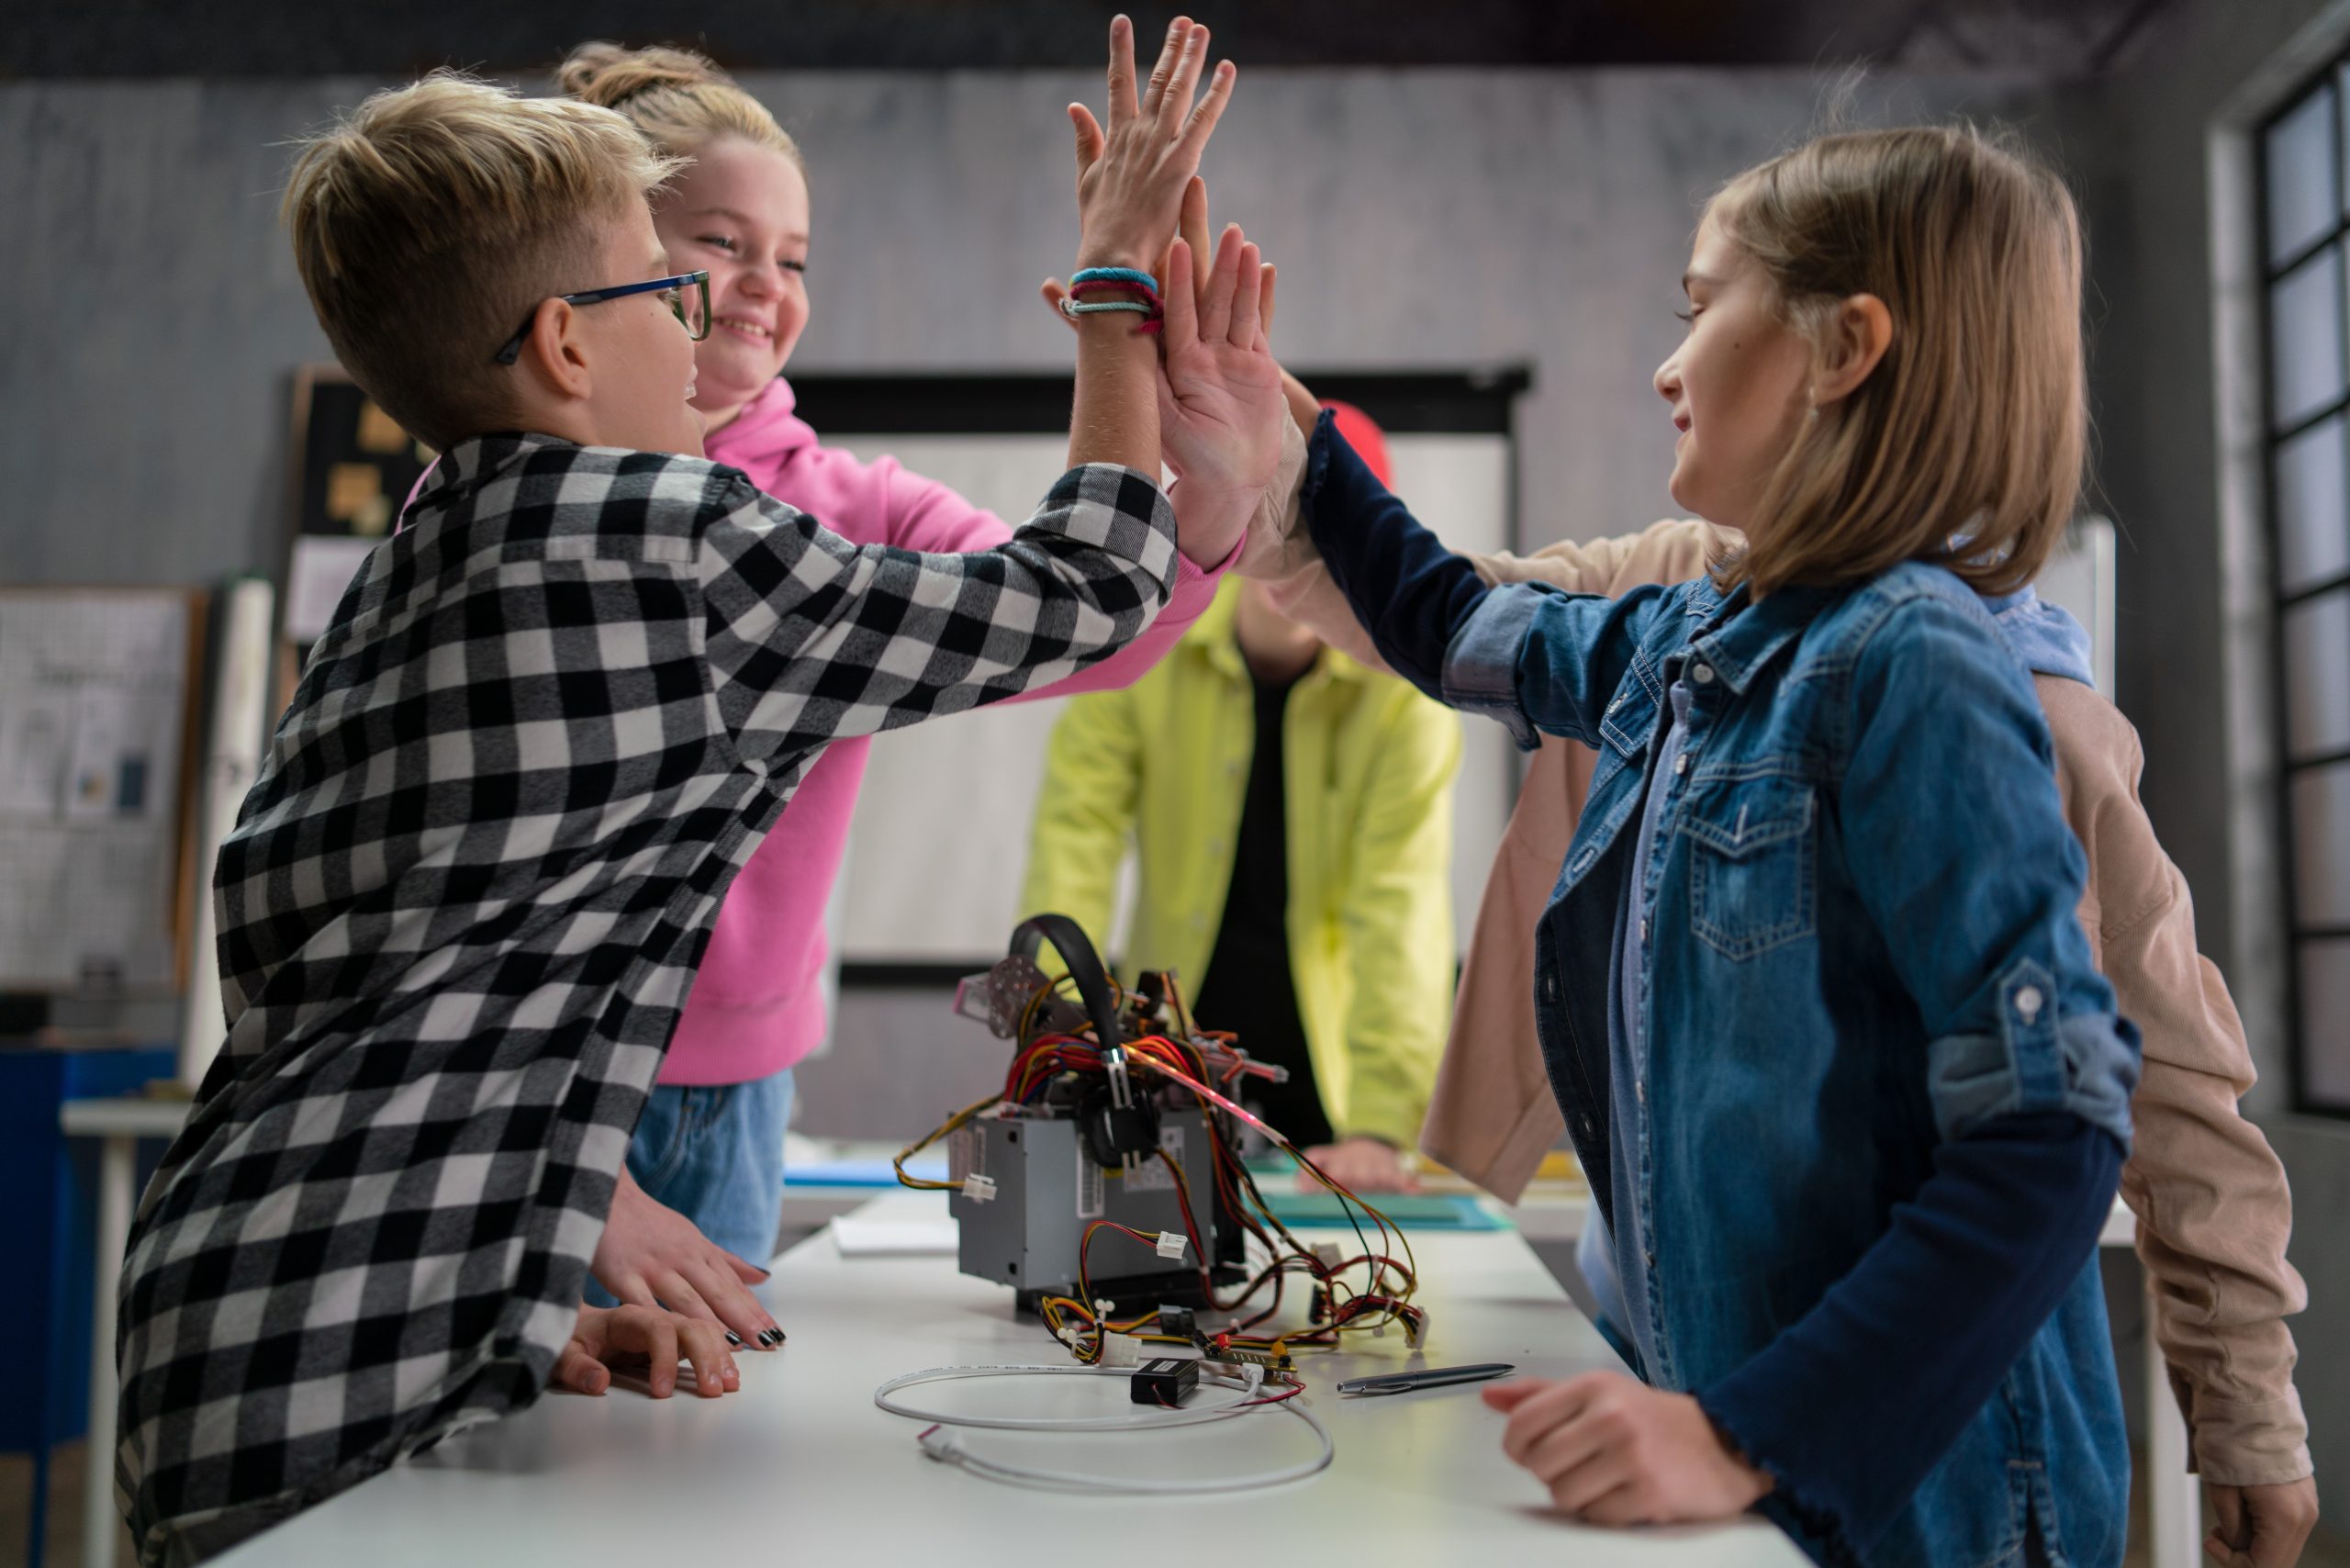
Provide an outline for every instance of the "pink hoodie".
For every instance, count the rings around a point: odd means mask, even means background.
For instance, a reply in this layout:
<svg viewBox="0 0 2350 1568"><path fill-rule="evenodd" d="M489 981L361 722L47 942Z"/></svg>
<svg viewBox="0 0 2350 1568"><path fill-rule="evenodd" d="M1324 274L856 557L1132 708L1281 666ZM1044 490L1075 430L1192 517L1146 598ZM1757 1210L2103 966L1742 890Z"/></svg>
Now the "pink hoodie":
<svg viewBox="0 0 2350 1568"><path fill-rule="evenodd" d="M790 1068L819 1044L827 1026L819 979L829 953L823 920L867 762L867 738L835 741L811 767L781 819L742 869L728 893L661 1072L663 1084L709 1085L748 1081ZM845 452L822 446L813 429L796 416L790 386L779 377L705 442L710 459L741 469L762 489L856 543L884 543L924 552L960 553L989 549L1010 539L1012 527L939 484L908 473L891 457L866 464ZM1143 635L1120 653L1071 678L1025 694L1032 697L1123 688L1147 672L1211 604L1224 568L1205 574L1181 557L1170 602Z"/></svg>

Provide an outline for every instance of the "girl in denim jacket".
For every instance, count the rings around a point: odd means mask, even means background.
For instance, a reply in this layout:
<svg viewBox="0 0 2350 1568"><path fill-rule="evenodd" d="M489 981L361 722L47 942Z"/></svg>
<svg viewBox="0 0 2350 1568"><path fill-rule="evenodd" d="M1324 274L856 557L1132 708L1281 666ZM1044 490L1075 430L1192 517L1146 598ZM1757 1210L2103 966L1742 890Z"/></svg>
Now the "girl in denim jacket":
<svg viewBox="0 0 2350 1568"><path fill-rule="evenodd" d="M2063 532L2080 487L2085 439L2077 216L2058 179L1968 129L1913 129L1824 137L1735 178L1707 206L1686 275L1688 337L1654 376L1679 431L1673 497L1749 541L1702 580L1606 599L1484 581L1421 527L1323 420L1310 443L1302 500L1316 547L1384 658L1429 694L1495 716L1529 747L1540 732L1573 736L1600 753L1586 808L1537 935L1537 1006L1545 1061L1613 1239L1638 1372L1498 1386L1487 1398L1510 1416L1504 1446L1571 1516L1601 1523L1702 1521L1760 1506L1820 1560L1890 1564L2115 1563L2122 1554L2128 1462L2094 1249L2126 1152L2138 1047L2076 923L2085 862L2061 812L2040 705L1980 600L2028 583Z"/></svg>

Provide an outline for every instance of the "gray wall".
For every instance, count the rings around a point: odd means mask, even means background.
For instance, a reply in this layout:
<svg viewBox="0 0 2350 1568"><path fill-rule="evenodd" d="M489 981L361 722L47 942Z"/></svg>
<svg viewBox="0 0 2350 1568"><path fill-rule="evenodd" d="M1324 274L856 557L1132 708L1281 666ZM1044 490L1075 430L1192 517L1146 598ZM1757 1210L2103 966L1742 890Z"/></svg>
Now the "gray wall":
<svg viewBox="0 0 2350 1568"><path fill-rule="evenodd" d="M1628 529L1666 513L1671 430L1646 381L1680 330L1671 317L1695 202L1722 177L1803 132L1821 98L1819 80L1799 72L1247 72L1208 164L1218 211L1249 223L1284 269L1277 346L1299 366L1427 366L1527 360L1538 376L1526 408L1526 528L1532 540ZM285 375L296 363L327 357L273 216L289 137L323 121L369 84L339 81L0 85L0 272L13 286L0 308L1 580L172 583L275 566L284 510ZM1065 102L1099 90L1079 75L830 73L751 78L804 140L815 183L814 319L795 363L811 369L1065 366L1068 338L1035 300L1038 281L1067 267L1075 240ZM1863 93L1863 115L2004 106L1999 90L1981 81L1886 79Z"/></svg>

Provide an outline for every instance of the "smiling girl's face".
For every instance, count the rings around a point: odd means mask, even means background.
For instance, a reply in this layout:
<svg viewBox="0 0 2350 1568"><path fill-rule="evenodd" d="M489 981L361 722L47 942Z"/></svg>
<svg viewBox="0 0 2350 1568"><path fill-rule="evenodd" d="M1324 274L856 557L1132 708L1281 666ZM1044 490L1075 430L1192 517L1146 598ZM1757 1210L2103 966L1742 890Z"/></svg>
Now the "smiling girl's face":
<svg viewBox="0 0 2350 1568"><path fill-rule="evenodd" d="M808 254L809 201L806 180L796 162L779 151L725 136L697 149L692 163L670 182L655 208L655 223L674 271L709 270L714 319L711 331L697 348L697 406L713 431L727 423L781 371L806 323L810 308L803 277Z"/></svg>
<svg viewBox="0 0 2350 1568"><path fill-rule="evenodd" d="M1707 521L1743 530L1751 526L1755 506L1808 412L1815 351L1811 342L1781 319L1767 274L1748 252L1723 234L1710 216L1699 228L1685 277L1687 335L1654 375L1654 387L1670 405L1679 436L1669 489L1676 503Z"/></svg>

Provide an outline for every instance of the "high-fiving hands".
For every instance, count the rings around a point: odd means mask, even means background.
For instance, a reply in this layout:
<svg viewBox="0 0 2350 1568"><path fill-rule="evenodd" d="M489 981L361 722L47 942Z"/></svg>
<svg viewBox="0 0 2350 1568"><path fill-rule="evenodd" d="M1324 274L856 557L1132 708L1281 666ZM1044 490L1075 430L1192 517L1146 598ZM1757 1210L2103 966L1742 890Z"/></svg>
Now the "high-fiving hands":
<svg viewBox="0 0 2350 1568"><path fill-rule="evenodd" d="M1228 225L1211 251L1205 182L1193 175L1183 187L1177 227L1149 264L1166 292L1158 398L1162 460L1181 479L1173 493L1185 554L1204 566L1221 562L1239 542L1280 455L1280 421L1285 413L1284 376L1268 344L1278 273L1237 225ZM1069 291L1058 279L1046 279L1041 291L1046 304L1058 314Z"/></svg>
<svg viewBox="0 0 2350 1568"><path fill-rule="evenodd" d="M1206 93L1192 102L1210 37L1208 28L1179 16L1171 25L1146 90L1136 98L1131 21L1122 15L1112 21L1106 129L1081 103L1067 107L1077 139L1077 187L1080 221L1080 266L1149 268L1158 263L1177 220L1179 205L1231 92L1237 72L1228 61L1217 65Z"/></svg>
<svg viewBox="0 0 2350 1568"><path fill-rule="evenodd" d="M1281 421L1286 416L1280 368L1267 343L1263 319L1273 275L1237 225L1224 231L1203 288L1194 288L1199 263L1189 242L1173 246L1167 270L1164 344L1159 377L1160 436L1164 461L1181 476L1177 508L1186 552L1198 561L1219 563L1238 544L1279 459Z"/></svg>

